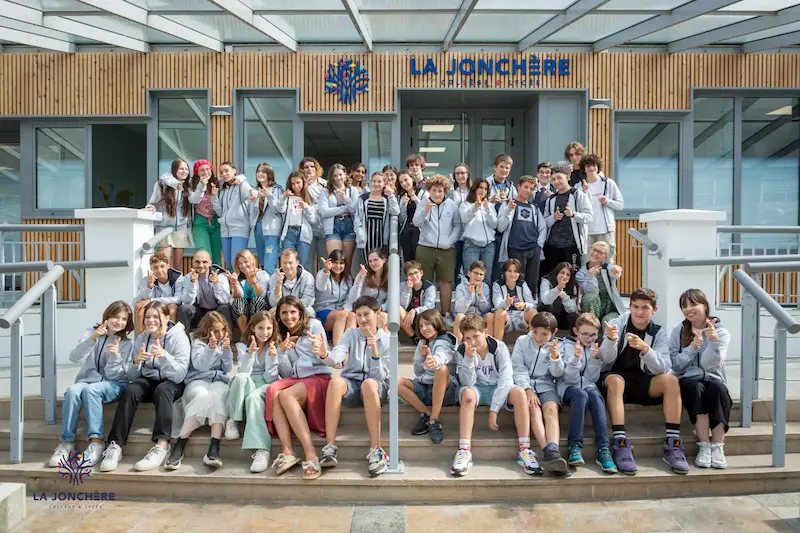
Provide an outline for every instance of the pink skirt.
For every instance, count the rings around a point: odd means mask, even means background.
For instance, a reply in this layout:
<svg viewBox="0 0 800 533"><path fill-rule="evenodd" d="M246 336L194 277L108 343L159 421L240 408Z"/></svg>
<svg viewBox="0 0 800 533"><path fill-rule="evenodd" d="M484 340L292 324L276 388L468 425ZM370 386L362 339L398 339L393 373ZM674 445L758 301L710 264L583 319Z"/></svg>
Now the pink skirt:
<svg viewBox="0 0 800 533"><path fill-rule="evenodd" d="M298 383L303 383L307 390L307 399L305 409L308 424L311 431L324 438L326 434L325 421L325 405L327 390L331 378L330 374L320 374L305 378L284 378L268 385L265 396L265 417L269 433L275 438L277 434L273 421L273 398L275 393Z"/></svg>

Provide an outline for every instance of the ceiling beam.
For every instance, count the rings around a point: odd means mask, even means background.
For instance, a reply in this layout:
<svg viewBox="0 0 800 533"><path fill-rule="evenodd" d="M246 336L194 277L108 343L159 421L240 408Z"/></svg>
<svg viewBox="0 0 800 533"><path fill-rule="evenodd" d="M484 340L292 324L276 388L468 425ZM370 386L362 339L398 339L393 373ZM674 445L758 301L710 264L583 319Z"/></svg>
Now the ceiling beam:
<svg viewBox="0 0 800 533"><path fill-rule="evenodd" d="M42 26L43 13L39 10L4 0L0 0L0 13L4 17L35 25Z"/></svg>
<svg viewBox="0 0 800 533"><path fill-rule="evenodd" d="M70 42L43 36L25 31L20 30L7 27L5 22L0 22L0 40L12 42L32 47L67 53L75 53L75 44Z"/></svg>
<svg viewBox="0 0 800 533"><path fill-rule="evenodd" d="M147 42L125 35L90 25L64 17L45 15L43 18L43 25L48 28L56 30L72 35L94 40L111 45L131 50L142 52L149 52L149 45Z"/></svg>
<svg viewBox="0 0 800 533"><path fill-rule="evenodd" d="M373 42L371 34L365 20L361 15L360 11L354 0L342 0L344 6L352 22L362 39L362 40L369 51L373 51Z"/></svg>
<svg viewBox="0 0 800 533"><path fill-rule="evenodd" d="M478 0L462 0L462 3L445 37L442 48L446 52L452 45L465 24L469 16L474 9L478 2Z"/></svg>
<svg viewBox="0 0 800 533"><path fill-rule="evenodd" d="M675 9L668 15L662 15L656 16L595 42L593 46L593 52L601 52L613 47L626 43L688 20L708 13L737 2L737 0L695 0L682 5Z"/></svg>
<svg viewBox="0 0 800 533"><path fill-rule="evenodd" d="M610 0L579 0L568 7L564 13L555 16L539 27L520 41L518 47L520 52L524 51L576 21L609 1Z"/></svg>
<svg viewBox="0 0 800 533"><path fill-rule="evenodd" d="M794 31L796 32L787 33L768 38L746 43L742 45L742 53L751 53L791 46L800 44L800 31Z"/></svg>
<svg viewBox="0 0 800 533"><path fill-rule="evenodd" d="M239 0L208 0L213 4L221 8L250 26L256 29L271 39L295 52L298 50L298 44L295 38L287 33L272 22L263 16L254 14L253 10Z"/></svg>

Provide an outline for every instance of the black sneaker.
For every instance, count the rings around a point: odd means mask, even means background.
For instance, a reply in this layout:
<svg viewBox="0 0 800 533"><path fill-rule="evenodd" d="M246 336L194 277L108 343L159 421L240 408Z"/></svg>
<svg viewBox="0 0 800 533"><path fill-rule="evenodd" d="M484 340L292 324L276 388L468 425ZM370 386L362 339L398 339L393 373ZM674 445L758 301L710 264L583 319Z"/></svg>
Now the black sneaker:
<svg viewBox="0 0 800 533"><path fill-rule="evenodd" d="M184 451L188 439L178 438L172 448L171 453L164 466L167 471L174 471L179 469L182 463L182 459L184 458Z"/></svg>
<svg viewBox="0 0 800 533"><path fill-rule="evenodd" d="M222 462L220 456L219 449L220 441L219 439L211 438L211 440L207 454L204 456L203 460L204 464L211 467L218 468L222 466Z"/></svg>
<svg viewBox="0 0 800 533"><path fill-rule="evenodd" d="M542 465L541 465L544 470L555 475L566 475L569 471L567 461L562 457L557 449L550 449L549 451L545 451L543 456Z"/></svg>
<svg viewBox="0 0 800 533"><path fill-rule="evenodd" d="M412 429L411 431L412 435L424 435L430 431L430 418L428 414L423 413L420 417L418 421Z"/></svg>
<svg viewBox="0 0 800 533"><path fill-rule="evenodd" d="M430 419L430 438L432 443L436 444L440 444L443 440L443 436L442 425L438 420Z"/></svg>

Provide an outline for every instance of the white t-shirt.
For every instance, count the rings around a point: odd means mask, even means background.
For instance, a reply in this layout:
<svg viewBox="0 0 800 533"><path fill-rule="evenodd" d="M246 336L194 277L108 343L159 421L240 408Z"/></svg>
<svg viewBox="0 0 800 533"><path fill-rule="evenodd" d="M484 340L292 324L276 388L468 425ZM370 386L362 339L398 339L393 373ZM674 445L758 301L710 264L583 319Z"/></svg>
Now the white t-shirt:
<svg viewBox="0 0 800 533"><path fill-rule="evenodd" d="M479 354L474 355L476 371L476 383L480 385L496 385L498 381L497 369L495 363L494 354L488 353L485 359L482 359Z"/></svg>
<svg viewBox="0 0 800 533"><path fill-rule="evenodd" d="M588 226L588 234L593 235L609 233L609 231L603 211L604 206L600 203L599 199L603 194L605 187L603 181L599 179L593 183L588 183L589 189L588 194L593 214L592 220Z"/></svg>
<svg viewBox="0 0 800 533"><path fill-rule="evenodd" d="M303 210L300 206L301 198L294 196L290 196L287 201L286 220L287 226L302 226L303 218Z"/></svg>

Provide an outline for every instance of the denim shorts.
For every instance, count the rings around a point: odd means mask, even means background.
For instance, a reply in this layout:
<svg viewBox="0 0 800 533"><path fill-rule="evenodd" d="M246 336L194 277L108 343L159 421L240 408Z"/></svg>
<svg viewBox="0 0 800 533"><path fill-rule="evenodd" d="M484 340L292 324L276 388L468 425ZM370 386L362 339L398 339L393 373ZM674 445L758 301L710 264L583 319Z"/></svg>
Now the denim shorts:
<svg viewBox="0 0 800 533"><path fill-rule="evenodd" d="M471 389L475 392L477 399L474 407L483 406L491 406L493 397L498 385L482 385L477 383L471 386L460 386L458 394L460 402L462 395L466 389ZM504 402L502 407L509 411L514 410L508 405L507 400Z"/></svg>
<svg viewBox="0 0 800 533"><path fill-rule="evenodd" d="M333 233L325 235L326 242L328 240L338 240L344 242L355 242L356 238L354 230L354 223L352 217L336 216L338 217L334 217Z"/></svg>
<svg viewBox="0 0 800 533"><path fill-rule="evenodd" d="M363 382L350 379L344 378L347 384L347 390L342 399L342 406L349 408L354 408L363 407L363 401L361 393L362 385ZM383 382L378 384L378 392L381 404L385 404L388 399L388 381Z"/></svg>

